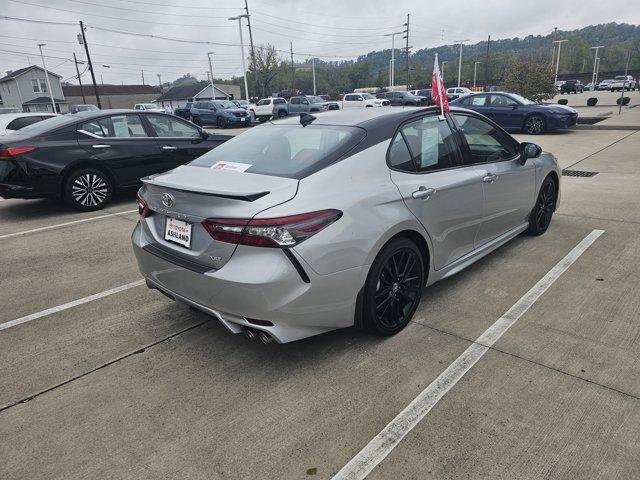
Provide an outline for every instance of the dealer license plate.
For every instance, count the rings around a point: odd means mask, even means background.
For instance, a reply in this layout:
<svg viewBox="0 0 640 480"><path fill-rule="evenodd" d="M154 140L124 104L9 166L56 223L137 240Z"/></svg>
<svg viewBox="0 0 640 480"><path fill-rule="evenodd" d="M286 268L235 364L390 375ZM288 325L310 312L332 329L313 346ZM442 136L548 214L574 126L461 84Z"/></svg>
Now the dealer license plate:
<svg viewBox="0 0 640 480"><path fill-rule="evenodd" d="M168 217L167 216L164 236L165 240L179 244L187 248L191 249L192 224L187 222Z"/></svg>

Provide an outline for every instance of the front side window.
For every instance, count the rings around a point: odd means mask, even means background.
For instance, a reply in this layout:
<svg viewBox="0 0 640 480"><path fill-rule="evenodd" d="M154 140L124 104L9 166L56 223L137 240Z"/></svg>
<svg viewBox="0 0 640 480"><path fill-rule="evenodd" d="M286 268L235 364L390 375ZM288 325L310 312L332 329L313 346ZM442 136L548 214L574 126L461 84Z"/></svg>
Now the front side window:
<svg viewBox="0 0 640 480"><path fill-rule="evenodd" d="M148 137L138 115L126 114L128 115L117 115L93 120L82 124L81 130L100 137L113 138Z"/></svg>
<svg viewBox="0 0 640 480"><path fill-rule="evenodd" d="M300 99L296 97L292 98L291 97L290 103L295 105L300 104Z"/></svg>
<svg viewBox="0 0 640 480"><path fill-rule="evenodd" d="M268 105L269 103L269 99L263 99L258 102L257 105L258 106Z"/></svg>
<svg viewBox="0 0 640 480"><path fill-rule="evenodd" d="M273 102L275 104L282 104L286 103L286 100L281 98L276 98L278 99L274 99Z"/></svg>
<svg viewBox="0 0 640 480"><path fill-rule="evenodd" d="M193 161L190 165L212 168L221 163L231 161L249 165L244 172L292 178L301 178L321 167L324 161L347 150L366 135L364 130L354 127L340 127L312 125L305 127L298 125L275 125L266 127L255 128L235 137Z"/></svg>
<svg viewBox="0 0 640 480"><path fill-rule="evenodd" d="M36 93L40 93L40 88L39 84L38 79L32 79L32 84L33 92Z"/></svg>
<svg viewBox="0 0 640 480"><path fill-rule="evenodd" d="M517 154L517 146L514 141L501 131L489 123L479 118L461 114L455 114L454 117L469 147L470 154L470 158L465 159L465 163L470 164L483 163L487 163L506 160L514 158Z"/></svg>
<svg viewBox="0 0 640 480"><path fill-rule="evenodd" d="M193 138L200 138L200 131L195 127L183 122L169 116L155 115L148 115L147 117L154 131L158 137L170 137Z"/></svg>

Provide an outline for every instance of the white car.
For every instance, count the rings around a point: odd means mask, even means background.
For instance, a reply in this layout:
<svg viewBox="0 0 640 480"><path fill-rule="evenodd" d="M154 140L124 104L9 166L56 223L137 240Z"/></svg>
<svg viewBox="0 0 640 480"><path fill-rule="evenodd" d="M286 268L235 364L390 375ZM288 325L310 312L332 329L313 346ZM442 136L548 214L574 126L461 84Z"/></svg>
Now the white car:
<svg viewBox="0 0 640 480"><path fill-rule="evenodd" d="M616 76L612 82L609 87L611 91L615 91L630 90L630 91L635 90L636 86L636 82L630 74L626 76L622 75L620 76Z"/></svg>
<svg viewBox="0 0 640 480"><path fill-rule="evenodd" d="M377 107L386 106L391 103L387 100L383 99L379 99L369 93L353 93L349 94L344 94L342 101L342 108L354 108Z"/></svg>
<svg viewBox="0 0 640 480"><path fill-rule="evenodd" d="M446 89L446 93L448 98L453 100L469 94L473 93L470 89L463 87L454 87Z"/></svg>
<svg viewBox="0 0 640 480"><path fill-rule="evenodd" d="M9 113L0 115L0 135L6 135L32 124L57 116L56 114L38 113Z"/></svg>
<svg viewBox="0 0 640 480"><path fill-rule="evenodd" d="M282 118L288 116L289 112L289 105L284 98L276 97L270 97L260 100L254 105L251 108L254 118L263 123L272 118Z"/></svg>
<svg viewBox="0 0 640 480"><path fill-rule="evenodd" d="M597 90L608 90L611 88L611 84L615 81L612 79L603 79L597 86Z"/></svg>
<svg viewBox="0 0 640 480"><path fill-rule="evenodd" d="M134 109L137 110L142 110L156 112L160 112L164 113L165 109L155 104L151 103L138 103L140 104L135 104Z"/></svg>

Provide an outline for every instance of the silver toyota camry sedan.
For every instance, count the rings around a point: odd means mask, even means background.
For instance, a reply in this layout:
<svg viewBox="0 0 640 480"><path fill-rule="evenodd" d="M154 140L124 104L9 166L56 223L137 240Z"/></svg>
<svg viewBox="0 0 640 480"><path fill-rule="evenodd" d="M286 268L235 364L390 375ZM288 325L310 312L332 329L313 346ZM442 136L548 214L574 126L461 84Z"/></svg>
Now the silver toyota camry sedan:
<svg viewBox="0 0 640 480"><path fill-rule="evenodd" d="M457 108L441 117L437 108L390 108L358 109L290 118L256 127L232 139L194 161L168 172L145 178L137 199L141 218L132 235L135 256L149 287L218 318L231 332L284 343L351 325L381 335L392 335L406 327L422 298L424 287L456 273L523 232L538 236L546 231L559 201L560 171L555 157L531 143L519 143L493 122L474 112Z"/></svg>

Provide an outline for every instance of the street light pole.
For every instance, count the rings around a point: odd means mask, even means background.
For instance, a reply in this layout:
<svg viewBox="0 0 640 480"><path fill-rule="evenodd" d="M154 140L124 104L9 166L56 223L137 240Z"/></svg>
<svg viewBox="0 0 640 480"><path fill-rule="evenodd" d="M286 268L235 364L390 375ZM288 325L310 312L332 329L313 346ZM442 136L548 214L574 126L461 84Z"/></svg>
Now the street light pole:
<svg viewBox="0 0 640 480"><path fill-rule="evenodd" d="M483 62L476 61L474 65L474 77L473 84L474 90L476 87L476 80L477 70L477 66Z"/></svg>
<svg viewBox="0 0 640 480"><path fill-rule="evenodd" d="M75 53L75 51L73 55L74 57L74 62L77 74L77 76L79 84L83 101L84 104L87 104L85 96L81 79L81 76L78 67L78 61Z"/></svg>
<svg viewBox="0 0 640 480"><path fill-rule="evenodd" d="M46 44L38 44L38 45L40 52L42 62L45 73L46 84L50 94L52 108L53 113L56 113L56 109L54 97L51 87L50 81L49 78L49 74L47 70L42 49L43 46L46 46Z"/></svg>
<svg viewBox="0 0 640 480"><path fill-rule="evenodd" d="M242 27L241 22L242 18L249 18L249 14L244 14L236 17L230 17L229 20L238 20L239 31L242 60L243 76L244 80L245 92L245 96L248 103L249 101L249 96L247 78L247 73L245 63L244 47L243 38Z"/></svg>
<svg viewBox="0 0 640 480"><path fill-rule="evenodd" d="M448 61L442 61L441 64L441 68L442 80L445 85L446 85L444 73L444 67L447 62L448 64Z"/></svg>
<svg viewBox="0 0 640 480"><path fill-rule="evenodd" d="M395 83L395 77L394 73L395 69L395 35L404 34L406 31L396 32L382 35L388 37L390 36L392 41L391 57L390 78L390 86L393 87Z"/></svg>
<svg viewBox="0 0 640 480"><path fill-rule="evenodd" d="M312 57L312 71L313 87L313 91L314 97L316 94L316 84L315 65L315 59L316 58Z"/></svg>
<svg viewBox="0 0 640 480"><path fill-rule="evenodd" d="M591 47L591 49L595 50L594 64L593 68L592 79L592 91L595 90L595 86L597 79L597 67L599 62L599 58L598 55L599 49L604 48L604 46L594 46L596 47Z"/></svg>
<svg viewBox="0 0 640 480"><path fill-rule="evenodd" d="M213 82L213 76L212 63L211 56L215 52L209 52L207 53L209 65L210 83L212 90L212 100L215 100L215 90Z"/></svg>
<svg viewBox="0 0 640 480"><path fill-rule="evenodd" d="M459 40L454 43L459 43L460 47L459 54L459 63L458 78L458 82L457 86L460 87L461 85L461 69L462 55L462 51L463 43L469 41L469 39L464 39L466 40Z"/></svg>
<svg viewBox="0 0 640 480"><path fill-rule="evenodd" d="M558 43L558 50L557 54L556 63L555 75L554 86L558 79L559 63L560 59L561 47L562 43L568 41L567 39L562 39L564 40L557 40L552 42L555 43L553 44Z"/></svg>

